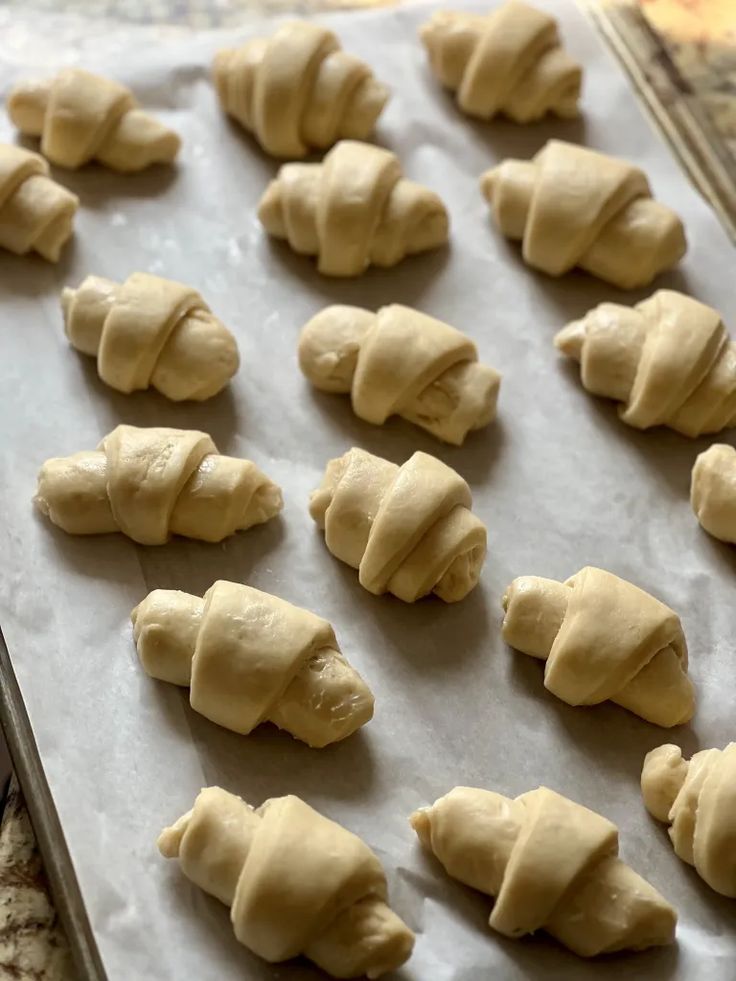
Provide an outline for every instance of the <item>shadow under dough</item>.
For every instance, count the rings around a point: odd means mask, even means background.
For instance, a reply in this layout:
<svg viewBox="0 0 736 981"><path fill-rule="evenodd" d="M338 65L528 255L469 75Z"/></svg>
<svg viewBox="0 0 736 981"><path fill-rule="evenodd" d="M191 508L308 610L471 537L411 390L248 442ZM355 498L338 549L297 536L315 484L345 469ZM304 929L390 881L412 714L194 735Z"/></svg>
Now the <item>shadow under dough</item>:
<svg viewBox="0 0 736 981"><path fill-rule="evenodd" d="M76 352L71 346L69 350L76 354L85 383L89 390L99 397L100 415L104 414L107 418L108 432L121 423L146 428L151 427L151 420L155 420L156 426L204 431L211 436L221 453L226 455L235 435L247 438L242 411L243 396L239 391L237 401L230 384L213 398L202 401L172 401L152 388L127 394L113 389L99 378L96 358Z"/></svg>
<svg viewBox="0 0 736 981"><path fill-rule="evenodd" d="M263 247L269 254L269 258L281 265L287 273L300 281L302 289L315 300L315 310L329 304L345 304L359 306L373 310L384 303L399 303L422 308L421 298L429 285L434 282L448 261L451 247L449 243L438 248L406 257L393 267L385 268L371 266L359 276L346 278L325 276L318 272L315 258L296 254L287 242L271 237L263 230ZM383 303L376 304L376 297L381 297Z"/></svg>
<svg viewBox="0 0 736 981"><path fill-rule="evenodd" d="M508 670L513 680L513 687L522 696L537 703L539 710L551 715L572 752L590 759L599 768L626 773L638 783L644 758L649 751L667 742L676 742L688 757L700 749L697 736L689 724L668 728L653 725L611 701L591 706L571 706L544 688L544 662L507 646L504 653L511 659Z"/></svg>
<svg viewBox="0 0 736 981"><path fill-rule="evenodd" d="M329 429L344 439L348 445L360 447L376 455L401 465L419 450L440 459L452 467L472 485L481 485L502 454L505 438L504 421L499 416L488 426L469 433L463 445L459 447L441 441L420 427L395 415L379 426L364 421L353 413L349 395L322 392L305 382L309 397L322 415Z"/></svg>
<svg viewBox="0 0 736 981"><path fill-rule="evenodd" d="M109 202L118 199L142 199L158 197L166 193L179 177L178 165L176 161L171 164L155 164L139 172L130 174L120 173L95 162L91 162L76 170L70 170L52 165L51 174L54 180L77 195L80 200L80 207L92 210L106 206Z"/></svg>

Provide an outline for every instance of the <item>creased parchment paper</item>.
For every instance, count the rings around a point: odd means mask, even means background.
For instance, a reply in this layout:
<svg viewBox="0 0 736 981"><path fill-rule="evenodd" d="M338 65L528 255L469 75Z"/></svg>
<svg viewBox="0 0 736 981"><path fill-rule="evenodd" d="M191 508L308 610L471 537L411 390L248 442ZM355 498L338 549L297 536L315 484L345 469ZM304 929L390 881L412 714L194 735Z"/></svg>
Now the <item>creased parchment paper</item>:
<svg viewBox="0 0 736 981"><path fill-rule="evenodd" d="M111 981L313 978L309 965L267 966L235 942L226 911L159 856L154 843L160 829L190 807L201 786L217 783L253 802L292 791L367 839L389 870L392 905L419 935L415 953L399 977L415 981L544 978L733 979L736 954L733 905L717 897L674 855L664 830L645 815L637 784L645 752L673 738L689 753L733 739L733 552L699 530L687 500L691 462L706 444L663 431L641 434L620 424L612 406L590 398L551 345L555 330L599 301L624 299L615 290L580 274L552 281L523 267L517 249L495 233L478 189L478 174L506 156L528 157L552 134L633 159L647 170L657 197L676 208L685 220L691 250L678 271L656 283L687 290L736 321L733 248L644 118L617 64L573 4L555 4L567 46L586 66L583 120L523 127L475 124L461 116L430 75L415 31L430 9L417 7L331 19L347 49L365 58L394 91L377 138L399 153L406 173L442 194L452 217L451 247L345 283L319 278L311 262L266 239L255 217L257 200L278 166L220 114L207 73L213 51L244 36L207 35L163 44L122 32L85 64L120 77L185 140L179 168L124 178L94 167L57 176L82 197L75 242L57 268L29 258L1 257L0 369L2 380L0 617L104 965ZM490 901L453 882L421 852L406 816L461 783L518 794L542 782L599 811L619 824L623 856L681 911L677 947L590 965L545 940L507 942L487 929ZM334 622L343 650L374 687L378 708L372 724L343 744L317 752L266 726L247 739L223 730L189 710L186 692L148 678L138 665L128 616L132 607L156 586L201 593L218 577L245 581L314 610ZM73 538L54 528L31 508L37 470L46 458L92 447L119 422L200 428L211 433L223 452L251 457L285 489L283 518L214 546L178 540L162 548L139 548L121 536ZM587 564L602 565L650 590L682 615L699 705L691 727L661 731L617 707L570 709L543 690L541 663L506 648L500 637L500 598L511 578L526 573L565 578ZM355 572L331 558L305 507L327 461L354 443L400 463L417 448L436 454L469 479L478 515L488 524L490 548L480 587L461 605L423 602L411 607L361 590ZM308 317L329 302L413 304L470 334L484 358L503 373L499 422L452 450L400 421L376 429L353 418L347 399L316 394L301 377L296 362L297 333ZM98 382L93 361L75 353L64 339L58 293L91 272L120 280L138 268L193 284L238 337L244 363L230 390L204 405L174 405L153 394L118 395ZM0 74L3 96L19 71L15 64ZM5 119L1 138L14 138Z"/></svg>

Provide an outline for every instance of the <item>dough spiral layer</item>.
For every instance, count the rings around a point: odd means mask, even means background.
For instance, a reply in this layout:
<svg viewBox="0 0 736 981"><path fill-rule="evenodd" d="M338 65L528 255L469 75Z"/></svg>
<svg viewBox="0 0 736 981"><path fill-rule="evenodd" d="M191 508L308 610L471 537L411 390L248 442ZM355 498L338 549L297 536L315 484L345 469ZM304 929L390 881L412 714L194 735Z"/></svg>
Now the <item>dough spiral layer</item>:
<svg viewBox="0 0 736 981"><path fill-rule="evenodd" d="M491 366L479 363L475 346L469 338L445 323L405 306L393 304L373 313L362 308L338 305L327 307L311 319L302 330L299 343L299 360L302 371L313 385L325 391L351 394L353 409L360 418L374 424L382 424L395 413L449 443L461 445L469 431L484 427L495 418L500 376Z"/></svg>
<svg viewBox="0 0 736 981"><path fill-rule="evenodd" d="M557 277L577 266L624 290L647 285L660 273L676 264L687 250L682 222L672 209L652 199L647 178L641 170L624 161L587 148L552 139L529 161L509 159L483 174L480 187L491 206L495 222L504 236L522 242L522 256L528 265Z"/></svg>
<svg viewBox="0 0 736 981"><path fill-rule="evenodd" d="M620 950L638 950L674 942L677 913L651 885L618 858L618 829L607 819L543 786L512 799L490 791L458 786L429 807L418 810L409 819L422 844L435 855L451 877L496 899L489 925L507 937L516 938L543 929L578 955L589 957Z"/></svg>
<svg viewBox="0 0 736 981"><path fill-rule="evenodd" d="M163 544L173 534L216 543L228 536L274 517L282 508L281 491L251 461L220 455L210 436L200 431L120 425L104 438L97 450L80 452L71 456L47 460L39 474L35 502L40 511L65 531L72 534L96 534L120 531L137 542L146 545Z"/></svg>
<svg viewBox="0 0 736 981"><path fill-rule="evenodd" d="M582 67L561 48L555 18L519 0L512 0L484 16L452 10L437 11L420 29L420 37L427 50L432 70L442 84L456 95L459 109L472 116L487 120L501 112L517 123L528 123L539 119L549 112L564 118L572 118L578 115L578 102L582 79Z"/></svg>
<svg viewBox="0 0 736 981"><path fill-rule="evenodd" d="M214 315L196 291L177 282L138 271L121 284L96 276L88 276L77 289L64 288L61 299L67 337L77 350L96 357L99 377L114 389L126 393L153 387L171 400L206 400L222 390L239 367L238 349L234 337Z"/></svg>
<svg viewBox="0 0 736 981"><path fill-rule="evenodd" d="M192 809L159 835L158 848L165 858L178 858L183 873L200 888L230 907L230 917L237 940L272 964L303 954L331 976L339 978L377 977L396 969L410 957L415 936L387 904L386 876L376 856L360 838L315 811L295 795L270 799L257 809L217 786L201 790Z"/></svg>
<svg viewBox="0 0 736 981"><path fill-rule="evenodd" d="M63 247L72 234L74 216L79 205L78 197L52 180L47 162L37 154L13 145L0 144L0 246L18 255L34 251L50 262L58 262Z"/></svg>
<svg viewBox="0 0 736 981"><path fill-rule="evenodd" d="M253 38L240 48L220 50L216 55L213 71L218 96L223 109L253 135L264 150L272 156L292 159L304 157L313 149L327 149L340 139L364 140L369 137L389 95L387 88L374 78L370 69L363 61L341 50L337 37L325 27L306 21L295 21L282 24L270 38Z"/></svg>
<svg viewBox="0 0 736 981"><path fill-rule="evenodd" d="M175 590L154 589L131 613L140 662L151 677L190 688L191 707L215 723L245 735L264 722L271 722L313 747L320 748L347 737L372 718L374 701L370 689L341 653L330 623L280 598L245 585L218 580L201 597Z"/></svg>
<svg viewBox="0 0 736 981"><path fill-rule="evenodd" d="M274 237L287 240L292 249L301 255L318 256L318 271L327 276L348 277L360 275L372 264L384 267L393 266L406 256L438 247L447 241L449 224L446 209L438 196L427 188L403 178L398 158L388 150L355 141L343 140L335 145L320 163L291 163L283 165L261 199L258 216L267 233Z"/></svg>
<svg viewBox="0 0 736 981"><path fill-rule="evenodd" d="M21 83L14 88L8 98L7 107L11 120L23 134L41 138L41 153L57 166L76 169L94 160L120 172L136 172L156 163L171 163L179 152L180 142L178 135L140 108L130 90L119 83L78 68L67 68L54 77L40 81Z"/></svg>
<svg viewBox="0 0 736 981"><path fill-rule="evenodd" d="M694 690L687 674L687 648L679 617L664 604L632 584L604 570L588 566L565 582L529 576L514 579L504 597L503 638L510 646L545 661L544 687L570 705L597 705L609 699L654 724L669 727L688 722L694 713Z"/></svg>
<svg viewBox="0 0 736 981"><path fill-rule="evenodd" d="M416 452L402 467L355 447L342 456L329 462L321 485L310 497L310 514L324 532L327 547L334 556L359 571L360 585L376 595L389 592L405 602L412 602L432 592L447 602L461 601L477 584L486 552L486 527L470 510L472 500L468 484L451 468L428 454Z"/></svg>

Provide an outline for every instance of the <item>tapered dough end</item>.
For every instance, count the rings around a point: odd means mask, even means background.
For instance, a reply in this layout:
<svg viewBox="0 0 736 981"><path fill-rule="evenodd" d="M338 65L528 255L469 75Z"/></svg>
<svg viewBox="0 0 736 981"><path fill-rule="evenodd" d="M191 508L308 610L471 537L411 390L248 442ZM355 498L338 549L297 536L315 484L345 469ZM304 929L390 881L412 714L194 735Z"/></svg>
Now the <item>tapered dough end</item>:
<svg viewBox="0 0 736 981"><path fill-rule="evenodd" d="M306 953L309 958L331 976L337 978L377 978L396 970L407 961L413 950L415 939L414 934L386 903L374 897L367 897L340 913L327 929L308 946Z"/></svg>
<svg viewBox="0 0 736 981"><path fill-rule="evenodd" d="M174 825L164 828L158 837L156 844L161 855L165 858L169 859L178 858L182 840L192 818L193 810L190 810L179 818Z"/></svg>
<svg viewBox="0 0 736 981"><path fill-rule="evenodd" d="M33 249L46 260L53 263L58 262L63 248L73 233L73 221L80 202L77 196L47 176L49 166L43 161L44 170L31 175L17 187L6 206L13 214L13 221L19 233L17 245L6 238L3 245L17 254L25 254ZM3 232L13 231L5 227Z"/></svg>
<svg viewBox="0 0 736 981"><path fill-rule="evenodd" d="M431 808L427 807L423 807L412 813L409 818L409 824L415 832L424 848L431 850L431 825L430 814Z"/></svg>
<svg viewBox="0 0 736 981"><path fill-rule="evenodd" d="M641 775L641 790L646 809L656 819L663 822L668 821L671 808L687 776L689 763L683 759L680 748L671 744L665 744L649 752L645 757Z"/></svg>
<svg viewBox="0 0 736 981"><path fill-rule="evenodd" d="M313 748L321 748L347 738L372 719L374 711L374 697L366 682L339 651L324 647L316 652L293 679L269 715L269 720Z"/></svg>
<svg viewBox="0 0 736 981"><path fill-rule="evenodd" d="M418 224L414 226L410 235L407 251L408 254L414 254L432 250L443 246L448 242L450 225L450 219L446 208L439 195L425 188L425 213Z"/></svg>
<svg viewBox="0 0 736 981"><path fill-rule="evenodd" d="M685 724L691 720L695 712L695 688L687 673L686 666L673 648L668 645L657 653L629 682L612 697L613 701L651 723L667 728Z"/></svg>
<svg viewBox="0 0 736 981"><path fill-rule="evenodd" d="M493 202L496 184L499 178L499 167L495 167L488 170L482 174L479 181L481 192L488 202L492 204Z"/></svg>
<svg viewBox="0 0 736 981"><path fill-rule="evenodd" d="M376 316L371 312L359 307L344 305L332 305L320 311L305 324L300 335L298 350L299 365L303 373L314 386L322 391L341 394L350 393L362 340Z"/></svg>
<svg viewBox="0 0 736 981"><path fill-rule="evenodd" d="M469 526L466 547L452 562L431 591L446 603L461 602L478 584L487 552L487 537L486 528L477 516L468 511L467 516ZM411 601L422 597L416 595Z"/></svg>
<svg viewBox="0 0 736 981"><path fill-rule="evenodd" d="M554 344L557 350L578 362L581 361L584 342L586 334L585 320L581 319L569 323L556 334L554 338Z"/></svg>
<svg viewBox="0 0 736 981"><path fill-rule="evenodd" d="M77 292L76 289L69 287L64 287L61 292L60 301L65 326L68 326L69 311Z"/></svg>
<svg viewBox="0 0 736 981"><path fill-rule="evenodd" d="M220 49L215 54L213 59L211 72L213 82L215 86L220 102L224 107L227 101L227 79L235 53L235 49Z"/></svg>
<svg viewBox="0 0 736 981"><path fill-rule="evenodd" d="M201 624L201 616L204 604L202 598L177 590L156 589L150 592L130 613L133 635L141 665L148 675L154 678L185 687L190 686L192 661Z"/></svg>
<svg viewBox="0 0 736 981"><path fill-rule="evenodd" d="M40 136L43 129L45 112L51 89L51 79L42 79L18 83L11 91L6 102L6 107L11 120L16 127L24 134L32 136Z"/></svg>
<svg viewBox="0 0 736 981"><path fill-rule="evenodd" d="M192 312L183 319L169 336L151 375L151 385L171 400L176 401L190 400L201 401L207 400L222 391L239 369L240 361L237 343L232 333L208 310L198 310Z"/></svg>
<svg viewBox="0 0 736 981"><path fill-rule="evenodd" d="M102 144L96 155L101 162L122 173L131 173L138 172L154 164L172 164L181 148L181 140L178 135L153 116L141 109L130 109L123 115L116 127Z"/></svg>
<svg viewBox="0 0 736 981"><path fill-rule="evenodd" d="M37 489L33 502L37 509L55 525L70 534L96 534L118 530L108 500L103 455L94 451L84 451L64 458L51 458L43 464L38 474Z"/></svg>
<svg viewBox="0 0 736 981"><path fill-rule="evenodd" d="M284 504L281 488L268 478L265 474L261 474L262 483L254 495L249 507L243 517L244 525L242 530L254 524L264 523L275 517L283 510Z"/></svg>
<svg viewBox="0 0 736 981"><path fill-rule="evenodd" d="M270 181L260 201L257 214L259 220L268 234L278 238L286 238L287 233L283 215L283 191L281 182L278 177Z"/></svg>
<svg viewBox="0 0 736 981"><path fill-rule="evenodd" d="M548 931L578 956L590 958L622 951L640 951L674 943L676 936L677 912L651 884L617 857L610 857L602 862L588 875L583 875L578 883L576 895L547 924Z"/></svg>
<svg viewBox="0 0 736 981"><path fill-rule="evenodd" d="M390 98L390 91L388 87L373 77L367 77L359 87L350 104L350 110L340 128L340 137L346 139L367 140L372 133L379 117Z"/></svg>
<svg viewBox="0 0 736 981"><path fill-rule="evenodd" d="M512 581L502 597L502 605L505 615L502 627L503 640L512 647L534 657L545 659L549 656L555 638L560 629L567 607L569 591L565 585L557 581L534 576L521 576Z"/></svg>

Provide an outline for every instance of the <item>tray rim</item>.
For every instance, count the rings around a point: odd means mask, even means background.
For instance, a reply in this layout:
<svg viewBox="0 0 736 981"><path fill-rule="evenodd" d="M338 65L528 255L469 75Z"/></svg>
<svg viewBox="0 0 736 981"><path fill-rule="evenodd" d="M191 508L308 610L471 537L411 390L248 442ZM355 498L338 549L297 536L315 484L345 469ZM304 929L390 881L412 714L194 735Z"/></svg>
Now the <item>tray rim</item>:
<svg viewBox="0 0 736 981"><path fill-rule="evenodd" d="M0 626L0 723L43 861L55 908L66 934L76 971L80 977L92 981L108 981L91 925L61 823L41 761L36 741L4 635Z"/></svg>

